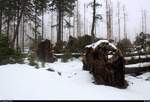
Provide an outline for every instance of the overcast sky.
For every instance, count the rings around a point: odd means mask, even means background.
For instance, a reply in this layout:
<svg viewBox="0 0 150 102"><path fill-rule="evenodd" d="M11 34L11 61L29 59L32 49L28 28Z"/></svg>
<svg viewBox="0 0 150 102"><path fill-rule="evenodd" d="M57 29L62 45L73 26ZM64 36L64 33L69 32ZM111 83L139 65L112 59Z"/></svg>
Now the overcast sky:
<svg viewBox="0 0 150 102"><path fill-rule="evenodd" d="M118 38L117 17L117 2L120 1L121 5L120 4L121 18L121 35L122 33L121 37L123 38L123 6L124 4L126 8L127 18L127 28L128 38L129 38L133 41L137 33L141 32L142 31L141 24L141 18L142 12L141 14L142 9L145 9L147 12L147 32L150 33L150 0L111 0L113 3L113 26L114 24L113 35L114 37ZM101 37L106 38L106 22L105 5L105 0L96 0L96 1L101 3L103 6L99 8L97 8L97 12L98 14L102 14L103 18L103 22L98 21L97 26L97 37ZM90 33L91 28L92 16L92 11L90 7L86 8L86 33ZM87 5L94 0L79 0L79 4L80 8L79 10L81 15L81 21L83 25L84 17L84 4ZM50 19L50 15L48 15L44 17L47 19ZM49 21L46 20L46 26L49 25ZM46 27L47 32L51 32L49 30L49 27ZM82 27L82 31L83 33L83 29Z"/></svg>

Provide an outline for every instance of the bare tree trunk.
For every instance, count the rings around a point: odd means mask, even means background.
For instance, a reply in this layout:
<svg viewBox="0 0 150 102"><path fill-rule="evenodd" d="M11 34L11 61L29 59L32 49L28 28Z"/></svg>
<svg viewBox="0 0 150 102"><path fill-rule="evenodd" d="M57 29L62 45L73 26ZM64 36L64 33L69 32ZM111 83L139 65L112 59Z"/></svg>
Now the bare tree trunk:
<svg viewBox="0 0 150 102"><path fill-rule="evenodd" d="M118 30L119 42L121 39L121 35L120 32L121 34L120 27L120 2L118 2Z"/></svg>
<svg viewBox="0 0 150 102"><path fill-rule="evenodd" d="M76 32L75 27L75 15L73 18L73 37L75 37L75 30Z"/></svg>
<svg viewBox="0 0 150 102"><path fill-rule="evenodd" d="M15 34L16 22L16 14L13 19L13 33Z"/></svg>
<svg viewBox="0 0 150 102"><path fill-rule="evenodd" d="M42 40L44 37L44 8L42 8Z"/></svg>
<svg viewBox="0 0 150 102"><path fill-rule="evenodd" d="M86 29L85 25L86 27L85 21L86 23L86 4L84 4L84 36L85 34L85 27Z"/></svg>
<svg viewBox="0 0 150 102"><path fill-rule="evenodd" d="M3 17L2 13L3 15L2 11L3 12L1 8L0 13L0 39L1 39L2 27L2 15Z"/></svg>
<svg viewBox="0 0 150 102"><path fill-rule="evenodd" d="M7 39L9 42L9 36L10 24L10 18L8 14L7 21Z"/></svg>
<svg viewBox="0 0 150 102"><path fill-rule="evenodd" d="M145 29L144 30L146 35L147 31L147 14L145 9L144 12L144 21Z"/></svg>
<svg viewBox="0 0 150 102"><path fill-rule="evenodd" d="M17 27L17 31L16 40L17 38L16 47L18 51L19 45L19 26ZM18 21L19 19L19 11L20 11L18 7L17 18ZM21 18L20 21L21 23ZM20 25L20 24L19 23L19 25Z"/></svg>
<svg viewBox="0 0 150 102"><path fill-rule="evenodd" d="M62 1L59 1L59 5L58 14L58 25L57 38L57 42L61 41L62 39L61 40L62 36L62 7L61 9L62 5Z"/></svg>
<svg viewBox="0 0 150 102"><path fill-rule="evenodd" d="M79 37L79 8L78 10L79 6L78 0L77 1L77 18L76 16L77 20L77 37Z"/></svg>
<svg viewBox="0 0 150 102"><path fill-rule="evenodd" d="M91 33L92 37L95 37L94 31L95 27L95 22L96 24L95 20L96 12L96 0L94 0L93 5L93 17L92 26Z"/></svg>
<svg viewBox="0 0 150 102"><path fill-rule="evenodd" d="M112 39L112 11L111 4L109 4L109 26L108 24L109 32L108 39Z"/></svg>
<svg viewBox="0 0 150 102"><path fill-rule="evenodd" d="M108 0L106 0L106 24L107 28L106 26L107 30L107 39L109 38L109 34L108 33L109 33L108 29L110 29L108 27L109 23L108 19L109 21L109 19L108 15L109 17L108 13L109 15L108 11L109 13L108 8Z"/></svg>
<svg viewBox="0 0 150 102"><path fill-rule="evenodd" d="M61 23L62 21L61 26L61 39L63 42L64 37L63 30L63 25L64 21L63 23L64 16L63 15L63 11L60 13L62 13L61 16Z"/></svg>
<svg viewBox="0 0 150 102"><path fill-rule="evenodd" d="M127 39L127 35L126 28L126 17L125 6L123 6L124 19L124 38Z"/></svg>
<svg viewBox="0 0 150 102"><path fill-rule="evenodd" d="M81 36L81 26L80 19L79 6L79 1L77 0L77 18L76 16L77 20L77 37Z"/></svg>
<svg viewBox="0 0 150 102"><path fill-rule="evenodd" d="M94 34L96 35L97 34L97 29L95 25L95 30L94 29L95 33ZM96 24L95 24L96 25Z"/></svg>
<svg viewBox="0 0 150 102"><path fill-rule="evenodd" d="M112 37L114 37L113 33L114 29L113 31L114 28L113 21L114 23L113 19L113 15L114 11L113 10L113 5L111 1L111 29L112 39L115 39Z"/></svg>
<svg viewBox="0 0 150 102"><path fill-rule="evenodd" d="M144 31L146 32L143 33L147 34L147 13L145 9L144 12L144 23L145 27ZM145 53L147 49L147 41L145 41ZM147 40L147 35L146 38ZM146 57L147 57L147 56L146 55Z"/></svg>
<svg viewBox="0 0 150 102"><path fill-rule="evenodd" d="M142 15L142 18L141 16L142 21L141 24L142 22L142 26L141 29L142 27L142 32L144 32L144 21L143 10L141 11Z"/></svg>
<svg viewBox="0 0 150 102"><path fill-rule="evenodd" d="M111 1L108 2L108 0L106 0L106 15L107 25L106 23L107 27L107 39L112 39L112 8Z"/></svg>
<svg viewBox="0 0 150 102"><path fill-rule="evenodd" d="M25 29L24 24L25 26L24 22L25 24L24 17L23 15L23 26L22 27L23 31L21 32L23 32L22 37L22 50L24 53L24 41Z"/></svg>
<svg viewBox="0 0 150 102"><path fill-rule="evenodd" d="M61 41L61 33L62 31L61 32L62 28L61 30L62 23L61 19L62 20L61 14L61 10L59 8L58 15L58 27L57 38L57 42L60 41Z"/></svg>
<svg viewBox="0 0 150 102"><path fill-rule="evenodd" d="M71 27L69 27L69 38L71 35ZM69 15L69 24L71 24L71 17Z"/></svg>
<svg viewBox="0 0 150 102"><path fill-rule="evenodd" d="M34 41L34 48L37 49L38 43L37 45L38 41L37 30L38 25L37 27L37 7L35 5L35 22L34 20L35 26L34 24L35 28L34 31L35 35L34 38L35 36Z"/></svg>
<svg viewBox="0 0 150 102"><path fill-rule="evenodd" d="M53 20L54 20L53 16L53 12L51 12L51 41L53 42L54 37L53 36L54 32L53 31L53 26L52 28L53 24Z"/></svg>

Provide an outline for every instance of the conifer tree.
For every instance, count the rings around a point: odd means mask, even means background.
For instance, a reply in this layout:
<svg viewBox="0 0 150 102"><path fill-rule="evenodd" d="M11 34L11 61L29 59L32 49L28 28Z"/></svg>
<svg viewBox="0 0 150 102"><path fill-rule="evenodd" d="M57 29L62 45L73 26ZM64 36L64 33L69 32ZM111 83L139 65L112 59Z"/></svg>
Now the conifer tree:
<svg viewBox="0 0 150 102"><path fill-rule="evenodd" d="M57 38L57 42L63 40L62 35L63 37L63 19L65 15L72 15L73 13L73 12L75 5L76 0L50 0L50 5L49 5L51 8L51 10L56 10L58 15L58 27Z"/></svg>

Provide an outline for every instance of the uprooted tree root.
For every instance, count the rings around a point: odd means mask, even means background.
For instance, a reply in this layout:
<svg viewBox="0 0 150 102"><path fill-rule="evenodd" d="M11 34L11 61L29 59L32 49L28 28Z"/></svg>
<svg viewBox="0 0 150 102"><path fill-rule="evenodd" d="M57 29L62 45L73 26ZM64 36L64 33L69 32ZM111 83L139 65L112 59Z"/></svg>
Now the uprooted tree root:
<svg viewBox="0 0 150 102"><path fill-rule="evenodd" d="M120 51L121 50L115 49L111 46L110 46L109 42L103 42L105 43L101 43L94 48L90 47L86 47L85 54L83 56L83 70L91 71L89 72L93 75L95 82L95 84L106 85L115 87L120 88L122 89L127 88L128 84L126 80L125 79L125 60ZM109 58L110 54L112 57Z"/></svg>

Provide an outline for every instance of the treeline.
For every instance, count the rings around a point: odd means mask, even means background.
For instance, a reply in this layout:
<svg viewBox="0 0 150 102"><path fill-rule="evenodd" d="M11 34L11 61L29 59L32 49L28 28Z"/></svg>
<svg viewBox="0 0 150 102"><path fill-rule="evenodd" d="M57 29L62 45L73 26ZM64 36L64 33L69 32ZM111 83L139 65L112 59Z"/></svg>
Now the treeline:
<svg viewBox="0 0 150 102"><path fill-rule="evenodd" d="M24 44L26 41L25 36L29 39L30 39L32 43L28 46L32 48L33 51L33 49L37 49L38 45L41 41L42 40L44 40L44 29L43 31L44 25L44 20L43 22L44 17L44 13L48 12L56 12L57 15L56 20L56 25L51 25L51 27L54 26L56 27L57 35L57 42L54 47L54 51L59 53L60 52L81 52L82 49L83 51L84 46L93 42L96 38L94 32L96 21L96 19L102 19L102 17L97 15L96 12L96 6L102 6L95 1L97 0L93 0L90 5L93 9L93 19L91 32L91 36L88 36L84 34L86 36L81 37L81 35L77 34L77 38L73 37L70 36L69 41L65 42L64 40L63 42L63 36L66 34L63 34L64 26L64 20L65 20L67 27L71 27L76 25L71 25L68 21L63 18L68 17L72 17L75 13L74 9L76 5L77 6L79 6L78 0L0 0L0 43L7 46L0 47L0 56L3 56L7 55L7 58L4 58L9 61L5 62L10 62L10 58L9 56L15 56L19 54L19 56L22 56L21 52L24 52L24 48L25 44ZM77 21L75 21L78 25L77 30L78 28L77 33L79 33L79 25L81 24L78 24L79 18L80 15L78 14L79 10L79 8L77 7ZM31 27L32 31L25 35L25 26ZM14 58L11 59L15 62ZM15 53L10 53L11 51Z"/></svg>
<svg viewBox="0 0 150 102"><path fill-rule="evenodd" d="M44 24L43 19L44 13L47 11L56 11L58 16L57 21L58 25L57 34L57 40L60 41L62 36L62 32L63 28L62 29L63 21L63 17L67 15L73 15L73 8L74 10L76 0L0 0L0 37L1 39L1 34L6 34L11 48L19 48L19 35L20 33L22 36L22 41L24 41L24 29L19 33L19 29L21 28L21 23L23 23L23 27L24 27L24 23L29 23L29 21L32 25L34 24L33 30L34 32L34 39L30 37L36 44L39 36L43 39L43 28ZM39 31L38 28L41 27L42 29L42 31L39 35ZM42 16L42 20L41 21L40 16Z"/></svg>
<svg viewBox="0 0 150 102"><path fill-rule="evenodd" d="M123 52L124 56L136 55L135 54L137 53L138 56L140 54L141 56L143 52L144 53L146 54L150 52L150 35L146 33L140 32L142 33L139 33L136 37L135 41L133 42L132 42L128 39L124 38L126 39L123 39L117 43L118 48Z"/></svg>
<svg viewBox="0 0 150 102"><path fill-rule="evenodd" d="M58 15L57 20L57 40L59 40L59 42L62 38L62 33L63 27L62 29L63 21L63 17L67 15L73 15L73 11L75 6L76 0L0 0L0 64L4 64L11 63L21 62L23 57L22 52L24 51L25 35L25 25L27 24L28 27L32 25L32 32L31 32L27 35L26 36L32 41L33 45L32 45L34 49L37 49L39 41L39 39L42 40L44 35L43 34L43 30L44 23L43 21L44 17L44 13L48 11L53 12L55 11L57 14ZM42 32L41 33L39 29L41 29ZM19 48L22 47L22 49Z"/></svg>
<svg viewBox="0 0 150 102"><path fill-rule="evenodd" d="M19 31L20 25L23 19L23 23L31 21L32 22L34 22L35 26L35 42L37 38L36 29L38 25L38 15L40 15L40 14L46 6L48 1L46 0L1 0L0 3L0 14L1 12L0 19L0 34L4 33L6 34L11 48L15 48L13 47L19 48ZM10 31L10 29L14 29Z"/></svg>

